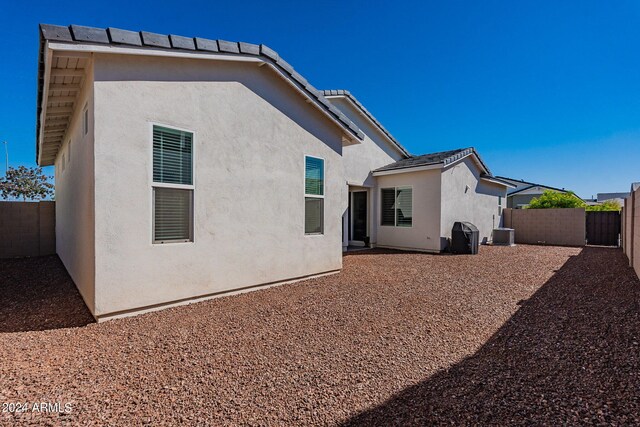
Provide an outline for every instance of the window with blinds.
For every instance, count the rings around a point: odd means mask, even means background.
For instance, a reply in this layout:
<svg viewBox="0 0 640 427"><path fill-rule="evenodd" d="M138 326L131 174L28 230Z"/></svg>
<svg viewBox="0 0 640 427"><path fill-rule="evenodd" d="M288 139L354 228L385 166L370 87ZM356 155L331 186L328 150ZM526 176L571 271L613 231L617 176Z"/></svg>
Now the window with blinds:
<svg viewBox="0 0 640 427"><path fill-rule="evenodd" d="M193 240L193 133L172 129L160 126L153 126L153 239L154 243L187 242Z"/></svg>
<svg viewBox="0 0 640 427"><path fill-rule="evenodd" d="M192 133L170 129L158 126L154 126L153 131L153 181L157 183L164 183L188 185L192 185Z"/></svg>
<svg viewBox="0 0 640 427"><path fill-rule="evenodd" d="M192 232L191 228L192 222L192 201L193 191L189 190L170 188L158 187L154 189L154 240L156 243L177 242L183 242L190 241Z"/></svg>
<svg viewBox="0 0 640 427"><path fill-rule="evenodd" d="M394 187L392 188L381 188L381 225L385 226L406 227L412 227L412 187Z"/></svg>
<svg viewBox="0 0 640 427"><path fill-rule="evenodd" d="M323 221L324 217L324 160L320 158L305 156L305 234L322 234L324 225Z"/></svg>
<svg viewBox="0 0 640 427"><path fill-rule="evenodd" d="M395 188L383 188L381 191L381 204L382 208L381 215L381 225L386 226L395 226Z"/></svg>

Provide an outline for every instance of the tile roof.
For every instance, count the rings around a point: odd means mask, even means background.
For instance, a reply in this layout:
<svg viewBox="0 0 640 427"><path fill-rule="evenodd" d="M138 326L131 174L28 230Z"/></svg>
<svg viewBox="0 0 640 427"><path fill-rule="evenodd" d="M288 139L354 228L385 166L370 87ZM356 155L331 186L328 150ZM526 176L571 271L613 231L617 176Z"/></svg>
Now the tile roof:
<svg viewBox="0 0 640 427"><path fill-rule="evenodd" d="M381 132L387 136L397 147L405 156L409 157L411 156L407 150L394 138L391 134L357 99L356 97L347 90L323 90L321 91L325 97L336 96L344 96L354 103L362 112L366 116L379 128Z"/></svg>
<svg viewBox="0 0 640 427"><path fill-rule="evenodd" d="M412 156L406 159L402 159L393 163L377 169L373 172L378 172L401 169L411 168L438 164L442 164L445 166L471 154L475 154L475 155L486 171L487 176L491 176L491 172L473 147L452 150L415 156Z"/></svg>
<svg viewBox="0 0 640 427"><path fill-rule="evenodd" d="M331 116L335 119L346 129L360 140L364 140L364 133L336 107L324 97L322 92L314 87L275 51L264 44L260 45L242 42L233 42L222 40L212 40L196 37L186 37L174 35L165 35L142 31L138 32L119 29L110 27L106 29L74 25L68 26L61 26L46 24L40 24L40 45L38 79L37 132L36 138L39 138L40 124L40 117L44 80L44 41L104 45L113 45L125 47L178 50L182 52L212 53L248 56L255 56L275 66L287 77L302 89L309 97L313 99Z"/></svg>

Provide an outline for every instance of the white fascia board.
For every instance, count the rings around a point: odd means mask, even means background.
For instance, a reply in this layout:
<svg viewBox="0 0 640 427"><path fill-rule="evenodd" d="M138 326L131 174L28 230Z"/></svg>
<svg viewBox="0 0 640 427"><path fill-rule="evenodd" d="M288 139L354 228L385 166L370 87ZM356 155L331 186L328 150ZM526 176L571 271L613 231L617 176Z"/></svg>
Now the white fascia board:
<svg viewBox="0 0 640 427"><path fill-rule="evenodd" d="M83 44L75 44L55 42L49 42L49 48L55 51L72 51L102 53L119 54L145 56L153 56L191 59L204 59L224 61L249 62L259 63L264 61L260 58L241 56L231 54L227 55L223 53L195 53L189 51L185 52L169 49L156 49L148 47L143 48L131 47L125 47L109 45Z"/></svg>
<svg viewBox="0 0 640 427"><path fill-rule="evenodd" d="M496 180L489 177L480 177L480 179L485 181L493 183L499 185L509 188L516 188L514 185Z"/></svg>
<svg viewBox="0 0 640 427"><path fill-rule="evenodd" d="M508 196L527 195L541 195L548 188L546 188L542 186L535 186L531 188L509 194Z"/></svg>
<svg viewBox="0 0 640 427"><path fill-rule="evenodd" d="M165 57L187 59L200 59L222 61L244 62L264 65L265 64L299 93L305 97L316 108L334 123L342 129L347 138L343 140L343 146L359 144L360 141L348 131L344 127L339 121L332 116L322 107L318 105L319 101L310 97L304 90L300 88L278 68L272 63L261 58L242 56L232 54L216 53L203 53L183 52L171 50L147 48L124 47L108 45L79 44L57 43L49 43L49 48L54 51L74 51L113 54Z"/></svg>
<svg viewBox="0 0 640 427"><path fill-rule="evenodd" d="M53 53L50 47L50 42L46 41L44 48L44 75L41 111L41 114L39 120L40 126L38 138L38 156L37 161L38 165L42 164L43 145L44 137L45 122L47 110L48 98L48 89L51 76L51 68Z"/></svg>
<svg viewBox="0 0 640 427"><path fill-rule="evenodd" d="M373 172L373 176L380 176L396 174L404 173L417 172L421 171L430 170L442 169L443 165L440 163L438 164L421 166L401 168L397 169L387 170L383 171Z"/></svg>

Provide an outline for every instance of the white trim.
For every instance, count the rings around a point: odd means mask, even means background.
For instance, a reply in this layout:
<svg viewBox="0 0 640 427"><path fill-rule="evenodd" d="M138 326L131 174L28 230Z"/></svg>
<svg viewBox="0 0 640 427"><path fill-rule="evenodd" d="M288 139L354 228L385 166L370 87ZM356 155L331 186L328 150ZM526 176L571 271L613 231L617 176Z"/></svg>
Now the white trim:
<svg viewBox="0 0 640 427"><path fill-rule="evenodd" d="M250 62L257 63L264 62L262 59L250 56L238 56L235 54L226 54L223 52L215 52L207 53L200 51L196 52L190 51L181 51L173 49L168 49L148 47L130 47L109 45L87 44L75 44L60 42L49 42L49 48L57 53L65 51L68 56L68 52L90 52L112 54L124 54L142 56L157 56L164 57L204 59L226 61Z"/></svg>
<svg viewBox="0 0 640 427"><path fill-rule="evenodd" d="M441 163L430 165L403 168L388 170L383 171L373 172L373 176L382 176L402 173L406 173L422 171L429 170L443 169L444 165Z"/></svg>
<svg viewBox="0 0 640 427"><path fill-rule="evenodd" d="M517 187L511 184L502 182L495 179L493 179L489 177L480 177L480 179L486 181L500 185L506 187L515 188Z"/></svg>
<svg viewBox="0 0 640 427"><path fill-rule="evenodd" d="M184 243L194 244L195 240L195 225L196 221L195 208L195 199L196 153L196 132L193 130L176 126L153 121L148 121L149 129L149 150L150 148L148 173L151 190L151 220L150 241L152 247L159 247L167 244ZM153 180L153 130L155 126L192 134L192 139L191 179L192 185L183 184L159 183ZM191 204L190 208L191 212L190 233L190 239L184 240L179 240L159 241L155 240L155 188L168 188L180 190L187 190L191 191L191 195L190 200Z"/></svg>
<svg viewBox="0 0 640 427"><path fill-rule="evenodd" d="M325 198L326 186L325 182L326 178L326 160L322 157L305 154L303 154L303 232L304 236L324 236L325 222ZM322 160L322 195L306 194L306 161L307 157L319 160ZM306 233L305 229L306 225L306 197L310 198L314 198L323 200L322 205L321 232L317 233Z"/></svg>
<svg viewBox="0 0 640 427"><path fill-rule="evenodd" d="M42 165L42 155L44 146L44 134L45 122L47 110L49 86L50 81L51 67L53 52L50 48L50 43L47 41L44 48L46 53L44 56L44 75L42 101L42 108L40 118L40 126L38 138L38 157L37 161L38 165ZM55 165L55 157L53 162Z"/></svg>
<svg viewBox="0 0 640 427"><path fill-rule="evenodd" d="M413 228L413 216L414 208L413 185L401 185L399 186L390 186L380 187L379 191L380 219L379 227L391 227L405 229L409 229ZM392 225L382 224L382 217L383 219L382 210L382 190L387 189L394 189L394 206L397 198L397 191L400 189L411 189L411 205L412 203L411 217L412 221L410 226L402 225L401 226L397 225L397 210L398 209L394 208L394 224Z"/></svg>

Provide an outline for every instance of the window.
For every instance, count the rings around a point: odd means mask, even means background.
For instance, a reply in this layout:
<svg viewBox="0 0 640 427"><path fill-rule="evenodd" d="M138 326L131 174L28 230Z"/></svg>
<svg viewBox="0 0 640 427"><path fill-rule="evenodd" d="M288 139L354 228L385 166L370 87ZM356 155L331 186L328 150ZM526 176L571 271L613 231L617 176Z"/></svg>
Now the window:
<svg viewBox="0 0 640 427"><path fill-rule="evenodd" d="M502 202L502 196L498 196L498 216L502 215L502 209L503 211Z"/></svg>
<svg viewBox="0 0 640 427"><path fill-rule="evenodd" d="M324 200L324 160L320 158L305 156L305 234L323 234Z"/></svg>
<svg viewBox="0 0 640 427"><path fill-rule="evenodd" d="M88 133L89 127L88 108L86 104L83 113L83 135L87 135Z"/></svg>
<svg viewBox="0 0 640 427"><path fill-rule="evenodd" d="M153 132L153 239L154 243L184 242L193 241L193 133L153 125Z"/></svg>
<svg viewBox="0 0 640 427"><path fill-rule="evenodd" d="M412 187L395 187L391 188L381 188L381 226L412 227Z"/></svg>
<svg viewBox="0 0 640 427"><path fill-rule="evenodd" d="M69 139L68 144L68 150L67 148L68 156L68 162L70 165L71 161L71 156L72 146L71 148L72 141L73 140Z"/></svg>

